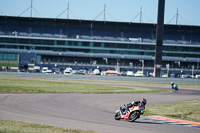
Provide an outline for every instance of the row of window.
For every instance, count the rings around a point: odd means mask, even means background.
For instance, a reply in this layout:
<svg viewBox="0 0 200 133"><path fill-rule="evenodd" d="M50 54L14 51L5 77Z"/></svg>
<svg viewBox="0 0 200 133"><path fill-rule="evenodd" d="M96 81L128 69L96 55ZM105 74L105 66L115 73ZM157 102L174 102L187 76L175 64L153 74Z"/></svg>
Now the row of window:
<svg viewBox="0 0 200 133"><path fill-rule="evenodd" d="M122 54L137 55L144 55L155 56L155 52L147 51L132 51L118 50L112 49L114 50L106 49L108 50L104 49L106 50L100 49L89 49L67 48L50 47L39 47L33 46L35 47L23 46L10 46L0 45L0 48L10 48L19 49L36 50L47 50L59 52L76 52L93 53L103 53L101 54L105 53L118 54L124 55ZM171 53L163 51L163 56L167 56L180 57L189 57L200 58L200 54L198 53L192 53L194 54L187 53L189 54L185 53L175 52Z"/></svg>
<svg viewBox="0 0 200 133"><path fill-rule="evenodd" d="M0 60L11 60L15 61L18 60L18 56L19 58L18 54L0 54Z"/></svg>
<svg viewBox="0 0 200 133"><path fill-rule="evenodd" d="M89 47L93 47L110 48L116 48L129 49L133 49L150 50L155 50L155 45L151 45L133 44L126 44L112 43L108 43L92 42L88 42L72 41L68 41L54 40L50 40L32 39L27 39L9 38L0 38L0 43L11 43L28 44L45 45L50 45L57 46L55 45L62 46L76 46ZM163 46L163 50L166 51L179 51L184 52L182 51L189 52L200 52L200 47L192 47L174 46Z"/></svg>

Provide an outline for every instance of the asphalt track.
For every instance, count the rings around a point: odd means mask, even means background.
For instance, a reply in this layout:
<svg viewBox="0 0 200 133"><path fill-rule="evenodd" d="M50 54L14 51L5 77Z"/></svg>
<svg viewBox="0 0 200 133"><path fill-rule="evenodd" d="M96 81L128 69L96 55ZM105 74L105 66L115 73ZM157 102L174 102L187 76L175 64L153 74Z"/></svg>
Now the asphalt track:
<svg viewBox="0 0 200 133"><path fill-rule="evenodd" d="M42 124L50 125L58 127L71 128L75 129L92 130L97 131L105 133L138 132L143 133L165 133L174 132L190 133L188 132L196 133L200 133L200 128L181 126L183 125L173 125L149 120L139 119L134 122L129 122L122 120L118 121L114 120L114 115L116 110L125 103L145 97L148 101L148 105L162 104L169 103L181 102L195 100L200 100L200 90L188 88L189 89L185 88L176 92L164 93L126 94L0 94L0 119L7 120L12 120L23 121ZM166 88L160 88L163 89L168 89Z"/></svg>

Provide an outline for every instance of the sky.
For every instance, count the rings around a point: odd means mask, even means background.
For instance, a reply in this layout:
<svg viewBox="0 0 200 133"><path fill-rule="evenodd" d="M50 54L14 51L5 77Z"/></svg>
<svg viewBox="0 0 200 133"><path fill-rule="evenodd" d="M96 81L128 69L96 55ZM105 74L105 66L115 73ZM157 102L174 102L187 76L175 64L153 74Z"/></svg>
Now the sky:
<svg viewBox="0 0 200 133"><path fill-rule="evenodd" d="M142 23L157 23L157 18L158 0L33 0L32 17L53 18L57 18L63 19L67 18L67 8L69 2L69 19L94 20L104 20L104 5L105 7L105 21L132 22L140 22L140 13L142 10L142 20L141 18ZM196 25L200 26L200 0L165 0L165 16L164 20L165 24L176 24L176 20L177 8L178 10L178 24L183 25ZM0 0L0 15L7 16L15 16L30 17L31 8L31 0ZM65 11L61 16L60 14L64 11Z"/></svg>

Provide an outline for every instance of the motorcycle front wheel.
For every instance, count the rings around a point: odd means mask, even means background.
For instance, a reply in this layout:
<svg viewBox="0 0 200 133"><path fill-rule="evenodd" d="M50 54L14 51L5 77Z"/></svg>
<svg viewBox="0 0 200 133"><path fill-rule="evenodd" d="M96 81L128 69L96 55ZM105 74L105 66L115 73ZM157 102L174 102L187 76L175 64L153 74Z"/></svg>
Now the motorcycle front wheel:
<svg viewBox="0 0 200 133"><path fill-rule="evenodd" d="M114 118L116 119L114 120L120 120L120 112L118 112L116 113Z"/></svg>
<svg viewBox="0 0 200 133"><path fill-rule="evenodd" d="M129 115L129 117L128 121L132 122L136 120L138 117L139 119L139 112L135 111L133 112Z"/></svg>

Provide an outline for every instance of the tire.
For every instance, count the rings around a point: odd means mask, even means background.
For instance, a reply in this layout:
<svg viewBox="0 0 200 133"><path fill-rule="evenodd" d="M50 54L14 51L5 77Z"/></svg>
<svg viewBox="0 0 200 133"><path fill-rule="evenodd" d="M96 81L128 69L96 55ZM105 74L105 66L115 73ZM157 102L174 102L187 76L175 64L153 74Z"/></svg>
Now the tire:
<svg viewBox="0 0 200 133"><path fill-rule="evenodd" d="M132 122L139 118L139 114L140 116L139 112L136 111L132 112L129 116L129 117L128 121L131 122Z"/></svg>
<svg viewBox="0 0 200 133"><path fill-rule="evenodd" d="M120 120L120 112L118 112L116 113L114 118L116 119L114 120Z"/></svg>

